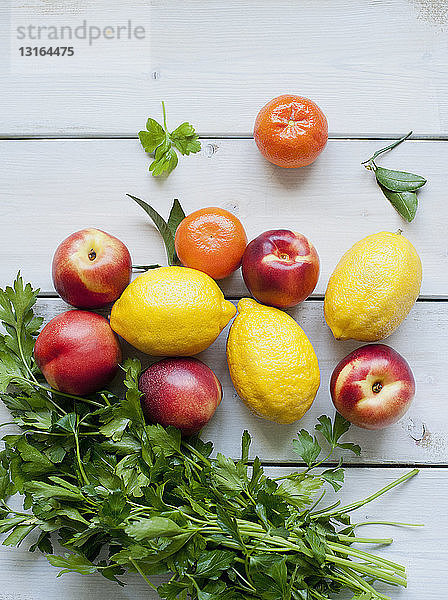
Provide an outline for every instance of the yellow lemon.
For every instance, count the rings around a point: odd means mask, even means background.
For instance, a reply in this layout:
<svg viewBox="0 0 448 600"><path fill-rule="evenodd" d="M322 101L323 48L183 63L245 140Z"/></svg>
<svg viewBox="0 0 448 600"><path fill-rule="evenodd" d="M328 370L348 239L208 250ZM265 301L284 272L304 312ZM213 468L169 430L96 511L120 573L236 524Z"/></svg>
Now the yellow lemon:
<svg viewBox="0 0 448 600"><path fill-rule="evenodd" d="M236 312L235 306L224 299L223 293L213 279L204 273L194 269L172 266L149 270L135 279L126 289L113 306L110 321L112 329L135 347L145 353L156 356L187 356L196 354L204 350L214 341Z"/></svg>
<svg viewBox="0 0 448 600"><path fill-rule="evenodd" d="M343 255L330 278L325 296L324 310L326 322L337 339L354 339L362 341L375 341L387 337L398 327L408 314L419 294L422 276L422 268L421 261L413 245L400 233L381 232L366 237L358 242Z"/></svg>
<svg viewBox="0 0 448 600"><path fill-rule="evenodd" d="M291 423L301 418L310 407L314 399L320 384L320 376L317 358L313 348L304 332L292 317L278 309L262 305L251 299L245 298L238 303L239 313L231 327L227 344L227 358L231 377L236 390L240 397L253 412L266 419L279 423Z"/></svg>

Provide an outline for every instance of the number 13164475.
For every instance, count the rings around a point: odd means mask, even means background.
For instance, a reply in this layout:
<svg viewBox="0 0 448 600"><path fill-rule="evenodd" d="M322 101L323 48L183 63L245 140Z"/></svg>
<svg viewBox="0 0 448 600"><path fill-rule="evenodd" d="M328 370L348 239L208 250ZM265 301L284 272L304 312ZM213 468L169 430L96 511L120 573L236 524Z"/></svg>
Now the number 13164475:
<svg viewBox="0 0 448 600"><path fill-rule="evenodd" d="M20 56L24 57L37 56L74 56L74 49L71 45L70 47L64 46L49 47L27 46L23 46L19 48L19 52Z"/></svg>

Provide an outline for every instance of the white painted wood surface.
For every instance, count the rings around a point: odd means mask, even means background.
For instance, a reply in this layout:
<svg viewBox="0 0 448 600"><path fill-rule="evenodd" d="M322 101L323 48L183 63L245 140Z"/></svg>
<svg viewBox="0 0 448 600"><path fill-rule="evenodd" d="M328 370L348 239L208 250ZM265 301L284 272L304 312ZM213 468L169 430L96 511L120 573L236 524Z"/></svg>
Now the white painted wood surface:
<svg viewBox="0 0 448 600"><path fill-rule="evenodd" d="M206 139L200 154L180 160L178 168L165 180L154 179L147 170L150 161L137 140L74 140L0 141L0 196L2 204L2 217L8 224L0 238L0 285L10 282L19 268L27 278L46 292L53 290L51 279L51 258L58 244L73 231L91 226L98 227L116 235L128 245L136 265L166 261L162 240L145 213L124 194L130 193L146 200L167 217L174 196L179 198L187 213L204 206L221 206L234 212L242 221L250 239L268 229L287 227L302 232L312 240L320 255L322 273L315 293L323 295L330 274L343 253L356 241L371 233L402 228L422 256L424 272L422 294L426 297L448 297L447 179L448 142L409 141L381 160L384 166L406 169L424 175L429 181L419 193L420 205L416 219L410 225L403 221L379 190L372 174L359 165L385 142L332 140L320 158L310 167L294 170L285 170L270 164L262 158L252 140ZM238 272L221 285L230 296L243 296L247 291Z"/></svg>
<svg viewBox="0 0 448 600"><path fill-rule="evenodd" d="M17 40L11 40L14 57L6 55L3 62L13 59L10 69L4 67L0 76L3 109L0 113L0 134L11 136L84 135L134 135L144 124L147 116L160 114L160 99L166 100L171 124L189 119L203 135L250 134L257 111L271 98L285 92L299 93L317 100L329 117L330 130L333 135L369 136L394 134L412 129L419 135L448 135L448 96L446 26L448 19L443 0L303 0L296 4L283 0L249 0L243 4L237 0L182 0L132 0L124 3L120 0L94 1L64 0L56 4L41 0L10 1L14 7L13 24L38 22L64 24L86 21L103 26L131 20L146 28L150 46L137 44L123 50L124 60L114 51L98 59L99 45L93 45L89 61L81 61L79 70L72 72L59 61L51 69L40 61L33 73L19 62ZM5 40L11 34L6 11L1 20ZM81 42L75 42L75 52L82 53Z"/></svg>
<svg viewBox="0 0 448 600"><path fill-rule="evenodd" d="M383 431L372 432L353 427L346 439L360 444L363 451L361 457L346 455L346 463L385 464L448 464L448 414L446 410L446 357L448 353L448 339L438 331L448 329L448 314L445 303L435 302L419 302L401 327L386 342L404 355L412 367L417 383L416 397L407 414L395 425ZM203 431L202 436L213 441L217 450L234 457L239 456L241 433L247 428L253 437L252 456L258 455L264 462L300 462L300 458L292 451L292 440L300 428L312 429L318 416L334 412L328 389L328 383L332 372L338 361L360 344L353 342L335 341L323 318L322 301L307 301L301 306L289 311L309 336L319 359L321 374L321 386L313 406L301 420L290 425L278 425L254 416L239 399L232 385L228 371L225 350L228 327L210 348L198 356L213 369L223 385L224 398L211 421ZM69 308L60 299L39 299L38 312L47 320ZM9 420L6 408L0 405L0 422ZM138 353L144 367L148 366L154 359ZM135 355L136 351L123 341L123 348L126 355Z"/></svg>
<svg viewBox="0 0 448 600"><path fill-rule="evenodd" d="M403 564L407 567L408 589L401 589L384 586L380 589L396 600L439 600L445 597L446 579L446 556L444 536L448 530L446 510L435 510L436 504L448 496L448 481L445 468L423 469L417 476L370 504L353 513L353 521L378 520L424 523L425 527L413 528L403 528L374 525L363 527L361 535L371 535L375 537L393 537L395 542L391 546L373 547L363 545L363 549L374 549L384 557ZM28 553L24 547L17 550L0 546L1 583L0 600L57 600L82 600L86 598L101 600L156 600L157 596L144 582L135 576L127 580L130 585L121 588L99 576L84 577L76 574L64 575L61 580L56 578L57 570L49 565L41 555ZM365 468L351 468L346 471L346 484L341 492L340 498L347 503L367 496L403 474L404 469L388 468L369 469ZM283 468L270 468L270 474L276 476L287 470ZM329 492L328 501L333 496Z"/></svg>
<svg viewBox="0 0 448 600"><path fill-rule="evenodd" d="M75 67L36 64L35 73L11 54L14 40L0 54L0 138L68 137L72 140L0 140L0 287L11 282L18 269L46 294L52 294L50 263L55 247L67 235L86 226L97 226L124 239L137 264L165 261L161 240L143 212L124 196L127 192L144 198L166 215L173 198L178 196L187 212L203 206L219 205L241 217L250 239L266 229L286 226L307 234L319 250L322 266L316 297L291 312L312 340L320 359L322 385L313 407L300 423L282 427L253 417L235 395L227 371L224 350L226 332L200 357L216 371L224 386L225 398L204 434L222 451L234 455L244 427L254 435L253 451L266 462L285 463L296 460L289 443L298 427L312 427L318 415L333 412L327 388L333 365L358 344L334 341L322 318L322 294L333 267L350 244L373 231L402 229L419 250L424 266L422 297L401 327L386 341L408 358L417 379L417 396L409 412L397 425L378 433L352 429L349 438L363 446L363 456L350 460L372 466L348 468L345 498L349 501L365 495L402 473L393 464L425 464L419 476L360 512L359 517L425 522L425 529L393 531L396 543L382 552L409 566L409 589L389 591L395 600L438 600L445 597L448 523L442 507L448 495L447 375L448 265L446 178L448 125L448 7L444 0L303 0L296 4L283 0L208 0L128 0L59 0L9 0L10 9L0 11L0 36L7 41L17 23L73 24L77 20L106 25L132 20L148 29L147 40L107 54L98 45L91 54L79 47ZM284 92L300 93L316 100L328 115L331 137L330 141L323 155L309 168L286 172L263 161L251 139L235 139L251 135L254 117L264 102ZM86 597L120 600L156 597L135 577L124 590L99 577L66 576L61 580L41 556L0 546L0 600L79 600ZM166 180L154 180L147 171L149 160L136 139L81 139L88 138L134 137L149 115L159 117L161 99L166 101L170 129L188 118L204 138L201 154L181 160L178 169ZM405 225L377 188L371 175L359 165L383 142L356 138L392 137L410 130L425 141L410 141L380 161L386 166L414 171L428 177L415 222ZM40 298L37 309L48 319L67 307L57 298ZM237 297L246 294L239 272L221 285L228 296ZM2 406L0 421L8 416Z"/></svg>

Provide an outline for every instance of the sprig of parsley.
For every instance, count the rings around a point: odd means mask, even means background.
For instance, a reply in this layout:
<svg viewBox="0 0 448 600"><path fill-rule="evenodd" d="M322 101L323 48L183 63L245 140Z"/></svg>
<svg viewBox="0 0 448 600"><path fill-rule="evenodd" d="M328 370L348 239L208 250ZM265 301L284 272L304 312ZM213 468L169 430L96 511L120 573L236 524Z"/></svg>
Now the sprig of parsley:
<svg viewBox="0 0 448 600"><path fill-rule="evenodd" d="M152 118L147 118L146 129L139 132L138 136L143 147L146 152L154 155L154 159L150 165L149 170L153 176L159 176L163 173L171 173L178 163L178 156L175 148L183 155L188 155L199 152L201 148L201 144L193 126L189 122L184 122L171 132L169 132L167 127L165 105L162 101L163 117L163 126Z"/></svg>
<svg viewBox="0 0 448 600"><path fill-rule="evenodd" d="M32 309L36 301L39 290L33 290L29 283L24 285L22 277L19 273L12 287L8 286L4 290L0 290L0 321L6 333L0 336L0 392L4 392L11 382L30 377L34 378L35 366L33 355L34 340L43 322L42 318L34 316Z"/></svg>
<svg viewBox="0 0 448 600"><path fill-rule="evenodd" d="M315 430L321 434L330 447L329 452L324 455L324 458L319 459L323 449L316 435L312 436L309 432L303 429L298 434L297 439L293 440L293 449L304 461L308 467L307 471L314 469L330 459L336 449L346 450L350 451L359 456L361 451L360 446L349 442L341 442L340 439L350 428L350 423L336 412L333 424L329 417L325 415L318 418L318 422L315 426ZM326 470L321 473L320 477L332 486L336 492L341 488L344 481L344 470L340 468L341 460L337 466Z"/></svg>

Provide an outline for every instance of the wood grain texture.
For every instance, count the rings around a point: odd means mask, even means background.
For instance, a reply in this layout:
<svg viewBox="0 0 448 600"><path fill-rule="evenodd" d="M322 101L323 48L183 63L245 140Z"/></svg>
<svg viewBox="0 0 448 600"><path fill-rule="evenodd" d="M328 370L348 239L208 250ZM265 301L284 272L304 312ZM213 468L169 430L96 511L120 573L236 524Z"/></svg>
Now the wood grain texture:
<svg viewBox="0 0 448 600"><path fill-rule="evenodd" d="M354 513L354 521L381 520L425 523L423 528L403 528L374 525L362 528L362 534L374 537L394 537L393 545L374 549L381 555L406 566L408 573L408 588L403 590L385 586L380 589L396 600L422 600L422 589L426 600L440 600L446 585L446 563L448 556L446 546L442 541L448 532L448 524L445 511L433 510L434 490L437 490L437 498L445 498L448 494L448 482L445 469L422 469L416 477ZM56 578L57 570L49 565L41 555L27 552L25 546L19 550L0 546L0 579L2 583L0 594L0 600L41 600L44 594L46 600L80 600L84 598L94 598L98 600L157 600L157 595L135 576L127 580L128 586L121 588L99 576L84 577L76 574L65 575L60 579ZM353 468L346 471L346 483L340 495L343 502L350 502L365 497L403 474L403 469L379 469ZM286 472L285 468L270 468L268 473L275 477ZM326 498L329 504L332 492ZM372 549L363 545L363 550Z"/></svg>
<svg viewBox="0 0 448 600"><path fill-rule="evenodd" d="M361 444L363 452L360 458L350 455L346 456L347 462L374 464L448 464L448 415L446 409L446 357L448 353L448 339L443 333L448 327L448 303L419 302L406 321L386 342L405 356L413 370L417 385L416 397L407 414L395 425L382 431L372 432L353 427L346 439ZM278 425L252 415L238 397L229 376L225 352L228 327L210 348L198 356L213 369L223 385L224 398L210 423L203 431L203 437L213 441L217 450L234 457L239 456L241 433L247 428L253 437L252 456L257 455L265 462L301 461L292 450L292 440L300 428L313 428L319 415L335 413L328 390L330 376L338 361L360 344L353 342L338 342L334 340L324 321L321 301L306 301L302 306L289 312L303 328L313 345L319 359L321 374L321 386L315 401L308 413L298 422L288 425ZM68 308L62 301L54 299L40 299L36 310L47 320ZM125 355L139 356L145 368L154 359L138 353L125 342L123 346ZM1 404L0 411L0 422L10 421L7 410Z"/></svg>
<svg viewBox="0 0 448 600"><path fill-rule="evenodd" d="M98 135L133 135L143 126L147 116L160 115L160 99L166 100L172 125L189 118L203 135L250 135L256 113L268 100L282 93L300 93L317 101L328 115L331 133L335 135L372 136L393 134L413 129L420 135L439 136L448 134L448 52L443 24L430 18L419 2L407 0L321 0L317 10L315 0L303 0L295 5L286 0L248 0L243 7L239 1L163 0L99 1L94 3L66 0L59 6L37 0L21 2L14 1L14 25L40 22L64 24L86 21L102 26L126 22L130 18L147 30L147 41L117 51L118 42L111 40L109 55L101 51L99 43L85 54L80 41L73 41L79 68L75 71L60 59L51 66L37 61L34 73L14 55L10 70L7 56L0 77L2 108L0 115L0 134L5 136ZM17 35L8 22L8 11L2 11L0 25L6 39ZM13 39L12 52L18 53L17 41ZM28 45L45 44L28 39Z"/></svg>
<svg viewBox="0 0 448 600"><path fill-rule="evenodd" d="M19 268L28 279L45 292L53 291L50 269L52 256L58 244L72 232L85 227L94 226L116 235L128 245L135 264L165 263L165 256L161 238L144 212L124 194L130 193L148 201L167 217L173 198L179 198L187 213L204 206L221 206L235 213L242 220L250 240L264 230L287 227L303 233L310 238L318 250L321 261L321 276L315 292L323 295L330 274L344 252L356 241L369 234L384 230L394 231L401 228L417 248L422 258L424 271L422 293L424 297L448 297L448 244L446 230L446 167L448 161L448 142L408 141L380 161L383 165L417 172L428 178L428 184L419 192L420 206L414 222L406 224L381 193L372 174L361 167L360 162L368 158L383 142L331 140L320 158L311 167L295 170L285 170L270 164L261 157L252 140L205 140L200 154L183 159L168 179L155 179L148 172L149 159L136 140L94 140L0 141L0 196L2 200L1 218L4 225L0 239L0 286L10 282ZM239 272L221 283L226 294L236 297L247 293Z"/></svg>

